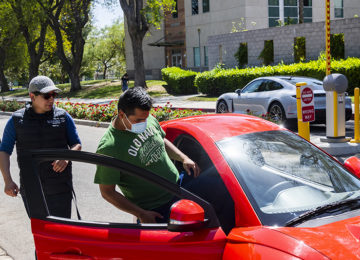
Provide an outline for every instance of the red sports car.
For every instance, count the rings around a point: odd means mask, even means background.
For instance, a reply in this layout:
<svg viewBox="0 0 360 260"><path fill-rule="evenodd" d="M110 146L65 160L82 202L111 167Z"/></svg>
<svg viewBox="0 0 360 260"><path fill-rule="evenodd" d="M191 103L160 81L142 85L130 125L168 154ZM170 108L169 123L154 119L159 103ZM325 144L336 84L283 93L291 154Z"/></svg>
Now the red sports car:
<svg viewBox="0 0 360 260"><path fill-rule="evenodd" d="M29 160L33 165L24 177L25 191L28 195L32 229L38 259L187 259L356 259L360 258L360 160L352 156L343 165L320 149L293 133L270 122L251 116L232 114L213 115L182 118L162 123L167 138L199 164L202 170L201 177L184 179L184 186L171 183L152 173L113 158L86 152L55 150L40 150L28 152ZM37 163L56 159L64 159L108 166L135 175L167 190L180 199L172 206L169 223L162 224L111 223L82 221L51 216L48 212L37 173ZM176 165L181 172L181 165Z"/></svg>

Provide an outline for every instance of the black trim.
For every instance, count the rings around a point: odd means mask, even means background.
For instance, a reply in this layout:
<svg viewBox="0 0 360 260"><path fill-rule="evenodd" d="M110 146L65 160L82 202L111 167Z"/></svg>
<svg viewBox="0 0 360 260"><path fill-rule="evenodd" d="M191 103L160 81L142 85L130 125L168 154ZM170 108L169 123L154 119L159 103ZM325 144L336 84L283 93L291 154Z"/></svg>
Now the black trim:
<svg viewBox="0 0 360 260"><path fill-rule="evenodd" d="M40 182L38 175L38 163L55 160L67 160L101 165L120 170L123 172L140 178L158 186L166 190L170 193L182 199L189 199L199 204L205 211L209 217L209 227L218 227L219 223L214 209L211 204L196 195L173 183L147 170L109 156L87 152L62 149L43 149L39 150L31 150L26 153L27 160L26 161L29 165L27 173L24 176L24 183L26 196L28 199L29 205L30 217L45 220L47 220L50 215L46 205ZM80 221L73 221L78 224L83 223ZM55 218L57 219L61 220L61 218ZM90 222L84 222L84 224Z"/></svg>

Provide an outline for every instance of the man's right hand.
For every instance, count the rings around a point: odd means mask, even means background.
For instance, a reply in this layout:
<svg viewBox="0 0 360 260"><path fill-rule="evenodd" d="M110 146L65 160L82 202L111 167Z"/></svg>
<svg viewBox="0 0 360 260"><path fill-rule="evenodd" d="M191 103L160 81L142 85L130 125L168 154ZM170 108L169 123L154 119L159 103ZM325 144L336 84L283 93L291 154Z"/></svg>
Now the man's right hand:
<svg viewBox="0 0 360 260"><path fill-rule="evenodd" d="M138 217L141 223L156 223L156 217L162 219L163 217L160 213L153 211L145 211L147 210L143 211L139 217Z"/></svg>
<svg viewBox="0 0 360 260"><path fill-rule="evenodd" d="M7 195L12 197L16 197L19 191L19 189L16 183L12 181L7 182L9 183L5 183L5 188L4 190Z"/></svg>

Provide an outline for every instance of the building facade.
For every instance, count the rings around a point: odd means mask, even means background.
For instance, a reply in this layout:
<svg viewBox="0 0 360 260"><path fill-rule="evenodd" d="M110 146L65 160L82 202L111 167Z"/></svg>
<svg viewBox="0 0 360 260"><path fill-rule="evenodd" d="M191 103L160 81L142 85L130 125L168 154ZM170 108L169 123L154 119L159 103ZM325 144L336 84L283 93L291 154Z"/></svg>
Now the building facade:
<svg viewBox="0 0 360 260"><path fill-rule="evenodd" d="M299 0L294 0L177 0L177 13L168 14L161 29L152 33L144 42L144 57L148 78L160 75L161 68L168 66L176 66L197 71L210 70L214 64L208 61L215 59L209 55L214 55L214 49L209 53L209 46L214 46L210 41L220 35L258 30L265 33L264 29L281 25L294 24L298 23L299 17ZM331 0L331 20L355 17L360 14L360 0ZM325 22L325 0L304 0L303 23ZM217 47L216 61L224 63L226 57L235 53L228 53L229 49L220 44ZM126 41L128 71L133 70L133 62L128 63L128 57L131 58L131 45ZM240 42L233 43L237 48ZM285 57L281 60L286 60L291 57ZM156 62L152 58L156 56Z"/></svg>

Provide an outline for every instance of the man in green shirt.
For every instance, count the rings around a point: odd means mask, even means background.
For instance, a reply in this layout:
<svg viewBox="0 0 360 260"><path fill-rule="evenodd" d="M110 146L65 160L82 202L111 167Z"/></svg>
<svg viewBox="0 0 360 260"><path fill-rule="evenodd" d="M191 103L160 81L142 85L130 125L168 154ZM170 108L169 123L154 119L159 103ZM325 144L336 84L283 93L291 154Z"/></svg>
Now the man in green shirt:
<svg viewBox="0 0 360 260"><path fill-rule="evenodd" d="M149 114L152 104L151 97L140 87L135 87L126 91L120 96L118 104L118 113L103 136L98 146L97 153L111 156L143 168L163 177L174 183L178 182L179 174L171 159L182 162L185 169L190 176L192 168L195 178L200 174L200 170L197 164L184 154L169 141L165 137L165 133L160 126L157 120ZM118 208L135 216L143 223L167 222L168 212L173 201L173 197L170 193L136 177L128 175L107 167L98 166L97 169L94 182L98 184L103 198ZM117 184L122 192L122 194L115 190Z"/></svg>

